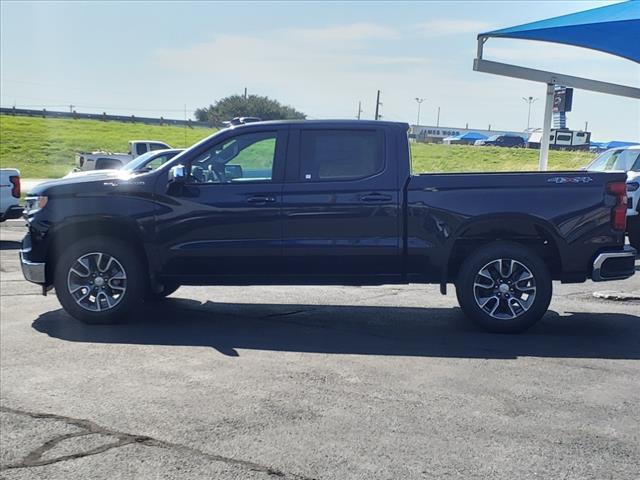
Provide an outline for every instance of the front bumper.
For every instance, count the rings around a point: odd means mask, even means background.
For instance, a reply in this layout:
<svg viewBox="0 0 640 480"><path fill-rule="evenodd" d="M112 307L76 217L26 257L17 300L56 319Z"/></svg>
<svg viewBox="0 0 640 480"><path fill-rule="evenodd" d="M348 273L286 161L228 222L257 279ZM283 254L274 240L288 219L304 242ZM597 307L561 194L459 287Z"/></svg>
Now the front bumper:
<svg viewBox="0 0 640 480"><path fill-rule="evenodd" d="M593 263L592 280L596 282L604 281L625 279L631 277L635 272L635 259L637 253L635 249L626 244L622 250L608 251L602 252L598 254Z"/></svg>
<svg viewBox="0 0 640 480"><path fill-rule="evenodd" d="M23 252L21 250L20 255L22 271L24 277L28 281L42 285L44 285L46 281L45 276L45 263L33 262L26 259Z"/></svg>
<svg viewBox="0 0 640 480"><path fill-rule="evenodd" d="M31 261L28 257L31 250L31 238L29 234L27 234L24 239L22 244L22 248L20 251L20 257L22 272L26 280L35 283L45 286L46 282L46 263L42 262L37 262Z"/></svg>

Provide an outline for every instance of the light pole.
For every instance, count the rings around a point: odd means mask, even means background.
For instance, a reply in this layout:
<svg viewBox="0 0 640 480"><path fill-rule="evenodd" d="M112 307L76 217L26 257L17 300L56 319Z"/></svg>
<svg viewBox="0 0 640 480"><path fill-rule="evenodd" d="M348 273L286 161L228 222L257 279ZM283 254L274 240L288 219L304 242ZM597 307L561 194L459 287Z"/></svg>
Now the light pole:
<svg viewBox="0 0 640 480"><path fill-rule="evenodd" d="M419 126L420 124L420 117L421 103L426 100L423 98L416 97L415 100L416 101L418 105L417 114L417 121L416 126Z"/></svg>
<svg viewBox="0 0 640 480"><path fill-rule="evenodd" d="M527 130L529 130L530 126L530 121L531 107L534 102L538 100L538 99L531 96L527 97L522 97L523 101L528 104L528 109L527 126Z"/></svg>

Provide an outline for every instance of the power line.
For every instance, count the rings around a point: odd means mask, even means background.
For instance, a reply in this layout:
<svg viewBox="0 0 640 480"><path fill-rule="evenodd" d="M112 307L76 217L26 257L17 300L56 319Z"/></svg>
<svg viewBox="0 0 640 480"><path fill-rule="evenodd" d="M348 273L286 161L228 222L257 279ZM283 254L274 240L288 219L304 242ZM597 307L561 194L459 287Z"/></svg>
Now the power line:
<svg viewBox="0 0 640 480"><path fill-rule="evenodd" d="M161 112L183 112L183 108L153 108L129 106L124 107L114 106L81 105L72 103L60 104L46 104L42 103L32 104L22 104L16 103L16 107L20 106L22 108L67 108L71 105L76 108L93 109L99 109L105 111L113 111L117 110L124 111L129 111L134 110L138 111Z"/></svg>

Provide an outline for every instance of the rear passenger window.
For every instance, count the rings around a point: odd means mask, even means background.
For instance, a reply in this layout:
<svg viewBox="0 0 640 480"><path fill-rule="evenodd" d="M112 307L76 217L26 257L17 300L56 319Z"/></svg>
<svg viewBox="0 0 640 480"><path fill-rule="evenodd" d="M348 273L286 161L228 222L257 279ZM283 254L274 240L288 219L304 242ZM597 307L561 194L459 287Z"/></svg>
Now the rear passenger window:
<svg viewBox="0 0 640 480"><path fill-rule="evenodd" d="M136 145L136 153L138 156L143 154L147 152L147 145L143 143L140 143Z"/></svg>
<svg viewBox="0 0 640 480"><path fill-rule="evenodd" d="M384 166L383 143L382 132L374 130L303 130L301 134L300 167L300 179L304 181L324 181L357 179L371 176L382 171Z"/></svg>

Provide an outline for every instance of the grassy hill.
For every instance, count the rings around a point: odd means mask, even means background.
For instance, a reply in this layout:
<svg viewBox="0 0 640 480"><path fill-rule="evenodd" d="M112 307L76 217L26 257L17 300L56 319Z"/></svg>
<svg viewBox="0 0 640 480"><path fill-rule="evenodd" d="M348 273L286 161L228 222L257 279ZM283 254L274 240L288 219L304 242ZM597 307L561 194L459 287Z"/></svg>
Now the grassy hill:
<svg viewBox="0 0 640 480"><path fill-rule="evenodd" d="M120 122L105 122L97 120L83 120L25 117L0 115L0 164L1 168L18 167L25 178L53 178L63 176L73 168L75 159L75 151L89 151L101 149L114 152L127 152L129 140L157 140L165 142L174 147L188 146L215 132L215 130L198 127L192 129L176 126L145 125Z"/></svg>
<svg viewBox="0 0 640 480"><path fill-rule="evenodd" d="M539 150L490 147L479 147L459 145L419 144L412 144L412 155L413 171L417 173L430 172L476 172L499 171L537 171ZM576 170L588 163L595 157L591 152L563 151L557 151L553 150L549 152L548 166L549 170Z"/></svg>
<svg viewBox="0 0 640 480"><path fill-rule="evenodd" d="M109 151L122 152L127 150L127 141L137 139L161 140L175 147L189 146L216 131L212 129L148 125L117 122L104 122L97 120L81 120L26 117L0 115L0 167L18 167L25 178L53 178L62 176L74 167L74 152L78 150L87 151L102 149ZM509 171L537 170L538 154L536 150L483 147L455 146L428 144L412 144L413 172ZM550 169L558 170L579 168L594 157L588 153L551 151L549 161Z"/></svg>

